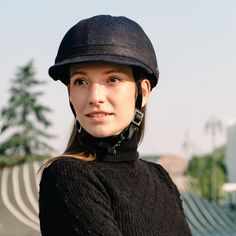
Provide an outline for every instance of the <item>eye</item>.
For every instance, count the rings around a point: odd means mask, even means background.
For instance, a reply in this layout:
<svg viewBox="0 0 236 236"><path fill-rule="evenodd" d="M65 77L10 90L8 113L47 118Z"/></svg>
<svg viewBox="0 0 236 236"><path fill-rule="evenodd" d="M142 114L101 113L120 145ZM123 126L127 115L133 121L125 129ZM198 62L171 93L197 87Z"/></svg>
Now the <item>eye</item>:
<svg viewBox="0 0 236 236"><path fill-rule="evenodd" d="M87 85L88 84L85 80L81 79L76 79L73 81L73 85L78 86Z"/></svg>
<svg viewBox="0 0 236 236"><path fill-rule="evenodd" d="M107 83L112 84L116 84L122 80L118 77L114 76L113 76L109 78L107 82Z"/></svg>

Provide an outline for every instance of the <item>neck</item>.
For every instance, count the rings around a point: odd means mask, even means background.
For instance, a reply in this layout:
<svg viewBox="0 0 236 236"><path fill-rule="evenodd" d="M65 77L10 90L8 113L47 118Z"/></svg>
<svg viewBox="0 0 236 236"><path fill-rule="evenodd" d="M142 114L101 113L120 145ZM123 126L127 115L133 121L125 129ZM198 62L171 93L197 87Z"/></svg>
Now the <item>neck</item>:
<svg viewBox="0 0 236 236"><path fill-rule="evenodd" d="M102 138L97 138L93 136L88 133L82 128L78 134L78 139L81 149L88 153L94 154L97 161L108 161L112 162L127 161L131 161L137 159L139 155L137 151L138 141L138 128L134 129L129 127L124 130L121 134L114 136ZM132 130L132 133L129 131Z"/></svg>

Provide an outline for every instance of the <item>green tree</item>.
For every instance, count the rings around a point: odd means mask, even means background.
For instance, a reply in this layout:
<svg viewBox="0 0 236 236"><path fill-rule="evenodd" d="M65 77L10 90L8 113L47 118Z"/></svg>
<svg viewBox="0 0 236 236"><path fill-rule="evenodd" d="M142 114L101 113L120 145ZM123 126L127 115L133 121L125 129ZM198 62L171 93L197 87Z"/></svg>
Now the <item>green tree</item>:
<svg viewBox="0 0 236 236"><path fill-rule="evenodd" d="M0 154L10 156L19 156L21 157L33 155L37 155L49 153L52 149L47 143L46 139L53 137L45 131L51 124L45 115L52 110L49 108L39 103L39 97L43 95L43 92L35 91L35 87L44 83L35 78L35 70L32 60L25 65L18 68L15 77L12 81L12 85L10 89L8 104L0 110L1 118L0 128L1 132L0 135L3 140L0 144Z"/></svg>
<svg viewBox="0 0 236 236"><path fill-rule="evenodd" d="M188 167L188 174L196 180L196 184L192 186L194 191L198 192L201 196L206 198L210 200L212 200L212 196L211 192L213 185L212 187L211 175L212 167L211 169L212 163L212 158L214 158L214 161L216 165L215 167L216 175L216 180L214 188L215 188L216 192L216 199L214 200L218 200L222 195L221 188L223 184L227 181L227 172L224 160L225 155L224 154L224 147L220 147L220 148L215 149L213 153L199 156L193 156L193 157L190 161Z"/></svg>

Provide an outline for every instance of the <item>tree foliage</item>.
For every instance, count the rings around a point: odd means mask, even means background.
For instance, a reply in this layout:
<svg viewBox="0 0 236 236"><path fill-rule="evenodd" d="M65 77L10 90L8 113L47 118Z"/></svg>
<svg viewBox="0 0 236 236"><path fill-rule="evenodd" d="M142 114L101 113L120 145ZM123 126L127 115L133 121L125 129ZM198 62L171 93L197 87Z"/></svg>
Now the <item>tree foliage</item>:
<svg viewBox="0 0 236 236"><path fill-rule="evenodd" d="M213 153L200 156L195 155L190 161L188 167L188 174L196 180L196 184L192 186L195 191L199 193L200 193L200 195L210 200L213 200L212 197L212 189L214 189L215 193L215 199L214 200L218 200L222 195L221 188L223 184L227 181L227 172L224 160L225 155L224 154L224 147L221 147L216 149ZM214 185L213 187L212 181L212 177L213 171L212 173L213 168L215 168L214 173L215 173L214 180ZM211 165L214 163L214 166Z"/></svg>
<svg viewBox="0 0 236 236"><path fill-rule="evenodd" d="M1 120L0 126L1 130L0 136L3 140L0 145L0 155L15 156L22 156L36 154L44 154L53 149L47 144L46 139L53 137L45 131L51 124L46 117L46 114L51 111L50 108L39 103L39 97L43 95L43 93L35 90L38 86L43 84L44 82L38 80L35 76L35 71L33 61L29 61L26 65L19 67L16 73L15 78L11 81L12 83L9 93L9 97L8 104L0 110Z"/></svg>

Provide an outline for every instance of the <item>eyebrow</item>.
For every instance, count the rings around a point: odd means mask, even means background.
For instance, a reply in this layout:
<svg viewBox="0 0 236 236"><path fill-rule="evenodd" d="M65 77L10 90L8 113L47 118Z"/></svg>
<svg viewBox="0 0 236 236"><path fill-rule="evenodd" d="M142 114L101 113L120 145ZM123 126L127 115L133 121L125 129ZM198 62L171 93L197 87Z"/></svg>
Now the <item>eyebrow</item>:
<svg viewBox="0 0 236 236"><path fill-rule="evenodd" d="M85 75L88 73L81 71L77 70L75 71L70 73L71 76L78 74Z"/></svg>
<svg viewBox="0 0 236 236"><path fill-rule="evenodd" d="M116 73L124 73L125 75L125 73L122 69L118 68L113 68L115 69L111 69L105 72L105 74ZM87 75L87 73L79 69L73 72L71 72L71 76L78 74L83 75Z"/></svg>

